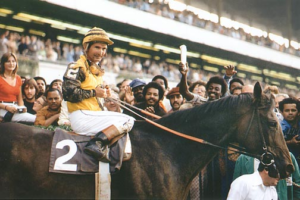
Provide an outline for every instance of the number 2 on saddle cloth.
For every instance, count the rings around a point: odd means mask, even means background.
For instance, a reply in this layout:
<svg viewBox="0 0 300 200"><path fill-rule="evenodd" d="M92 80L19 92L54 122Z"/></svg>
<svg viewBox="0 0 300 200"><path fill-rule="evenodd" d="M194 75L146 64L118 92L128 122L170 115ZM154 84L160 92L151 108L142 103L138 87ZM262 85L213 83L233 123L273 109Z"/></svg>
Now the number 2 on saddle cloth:
<svg viewBox="0 0 300 200"><path fill-rule="evenodd" d="M89 136L85 136L69 133L64 130L56 128L52 143L51 150L49 166L49 172L57 173L72 174L82 175L85 174L97 173L99 169L99 161L90 156L85 154L83 150L87 142L91 139ZM127 135L126 134L110 147L110 160L111 158L110 167L110 173L114 173L120 170L123 160L127 158L124 157L124 151L127 139Z"/></svg>

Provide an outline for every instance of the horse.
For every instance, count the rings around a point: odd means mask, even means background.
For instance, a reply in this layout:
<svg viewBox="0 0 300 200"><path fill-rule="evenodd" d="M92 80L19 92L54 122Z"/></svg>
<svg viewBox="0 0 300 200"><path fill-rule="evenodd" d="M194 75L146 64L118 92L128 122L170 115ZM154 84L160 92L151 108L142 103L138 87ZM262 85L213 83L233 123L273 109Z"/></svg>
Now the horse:
<svg viewBox="0 0 300 200"><path fill-rule="evenodd" d="M273 110L274 106L274 98L269 92L263 93L260 84L256 83L253 94L243 94L236 96L230 96L189 109L175 112L155 121L156 123L190 136L200 138L208 142L203 144L180 137L144 121L137 121L130 133L132 148L132 156L130 160L123 163L121 170L117 173L112 175L111 191L112 199L186 199L192 180L214 157L220 150L218 146L224 147L230 142L237 142L246 149L248 153L259 156L268 153L274 156L276 166L280 174L280 178L286 178L294 169L280 126ZM95 199L94 175L70 175L48 172L49 165L50 149L53 136L53 132L35 127L14 123L0 123L0 198L6 198L16 199L20 198L37 199Z"/></svg>

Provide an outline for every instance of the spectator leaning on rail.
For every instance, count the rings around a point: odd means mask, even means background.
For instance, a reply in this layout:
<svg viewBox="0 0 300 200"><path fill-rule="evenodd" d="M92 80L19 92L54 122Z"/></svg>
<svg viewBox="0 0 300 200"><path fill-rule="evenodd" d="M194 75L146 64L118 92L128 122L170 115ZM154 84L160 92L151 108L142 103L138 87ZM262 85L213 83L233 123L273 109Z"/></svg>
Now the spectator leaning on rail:
<svg viewBox="0 0 300 200"><path fill-rule="evenodd" d="M62 96L62 95L61 91L55 88L50 88L50 89L46 91L45 95L47 100L47 105L49 105L42 108L42 109L37 112L37 114L36 119L34 123L35 125L39 125L47 127L50 125L54 125L57 126L61 108Z"/></svg>
<svg viewBox="0 0 300 200"><path fill-rule="evenodd" d="M121 113L105 111L99 106L97 98L105 98L110 96L110 90L102 87L103 81L104 70L101 69L100 62L107 53L107 46L113 44L104 30L96 27L87 32L83 40L84 55L81 55L77 62L69 64L64 76L63 89L64 98L67 102L70 120L72 129L78 134L90 136L94 136L94 138L89 141L84 150L88 154L102 161L109 161L107 154L106 148L112 139L125 133L131 130L134 123L134 118L128 116Z"/></svg>
<svg viewBox="0 0 300 200"><path fill-rule="evenodd" d="M62 99L60 113L58 123L57 121L58 125L65 125L70 126L69 115L67 106L67 102L63 100ZM62 80L58 79L56 79L52 81L49 87L49 89L53 88L57 89L62 92Z"/></svg>

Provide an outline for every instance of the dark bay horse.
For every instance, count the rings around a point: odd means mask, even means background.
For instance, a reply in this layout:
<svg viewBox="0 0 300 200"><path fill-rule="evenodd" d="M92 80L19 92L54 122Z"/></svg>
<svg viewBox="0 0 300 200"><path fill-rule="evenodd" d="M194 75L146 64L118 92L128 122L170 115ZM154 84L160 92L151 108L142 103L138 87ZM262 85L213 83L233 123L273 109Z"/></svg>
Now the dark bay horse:
<svg viewBox="0 0 300 200"><path fill-rule="evenodd" d="M136 122L130 134L133 154L131 160L124 162L120 172L112 176L112 198L119 199L186 199L191 182L204 166L209 163L219 150L218 148L202 144L179 137L154 126L146 122ZM276 165L282 178L287 177L294 169L279 124L273 111L274 105L274 100L270 93L263 94L260 85L255 84L254 95L244 94L237 96L231 96L190 109L176 112L160 119L155 122L170 128L195 137L201 138L214 144L224 146L230 142L239 142L250 153L261 155L265 152L262 148L266 145L268 151L274 155ZM57 174L48 172L50 152L50 148L53 136L53 132L20 124L8 123L0 123L0 198L6 198L53 199L57 198L64 199L94 199L94 175L73 175Z"/></svg>

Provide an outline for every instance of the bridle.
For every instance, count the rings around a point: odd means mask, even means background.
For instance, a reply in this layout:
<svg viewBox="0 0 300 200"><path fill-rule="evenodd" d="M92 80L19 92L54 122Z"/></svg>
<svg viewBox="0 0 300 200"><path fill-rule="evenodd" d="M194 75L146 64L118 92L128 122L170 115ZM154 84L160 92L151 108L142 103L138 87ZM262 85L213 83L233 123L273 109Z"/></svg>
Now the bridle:
<svg viewBox="0 0 300 200"><path fill-rule="evenodd" d="M213 144L209 142L202 139L187 135L171 129L155 122L137 113L131 109L123 105L122 103L126 104L126 103L118 99L112 98L110 97L111 100L123 108L129 111L143 119L147 122L159 128L186 139L211 146L216 147L220 149L228 150L228 147L224 147L219 145ZM229 149L232 151L242 154L247 155L251 157L260 158L261 162L263 162L263 161L266 156L270 157L270 155L273 159L270 159L274 162L266 163L267 166L274 164L275 164L274 159L274 155L267 151L267 148L264 136L262 130L260 122L259 125L259 131L263 141L264 146L263 147L264 153L260 155L256 154L248 153L250 152L245 151L245 149L238 146L231 145L229 145L234 147L236 149ZM252 125L255 114L257 114L258 119L258 123L260 121L260 117L258 113L259 108L256 106L257 107L253 110L250 122L246 131L245 138L246 139L249 133L251 125ZM141 111L141 109L137 108L136 109L136 110ZM152 112L148 115L153 116ZM146 112L142 112L142 113L147 114ZM135 106L129 106L133 108Z"/></svg>
<svg viewBox="0 0 300 200"><path fill-rule="evenodd" d="M267 168L269 172L269 176L272 177L277 178L279 175L275 162L274 155L270 152L268 151L265 139L260 121L259 109L262 109L266 107L260 107L260 108L256 105L255 104L255 109L253 109L251 118L247 129L244 137L244 141L246 141L247 138L255 115L257 118L258 126L258 130L262 139L263 143L263 152L259 157L260 162Z"/></svg>
<svg viewBox="0 0 300 200"><path fill-rule="evenodd" d="M257 118L258 126L258 130L262 140L263 144L263 152L261 155L257 155L246 152L245 149L238 146L231 145L229 145L234 147L236 149L229 149L232 151L252 157L257 158L259 158L260 162L265 168L268 172L269 176L273 178L280 178L280 176L279 172L275 163L274 155L269 151L268 150L263 132L262 126L260 122L261 121L260 119L259 110L264 108L266 107L258 107L257 103L256 101L255 106L255 107L252 112L251 118L244 137L245 142L247 138L251 128L253 124L254 117L256 116ZM145 120L147 122L161 129L169 132L178 136L200 143L219 148L220 149L228 150L228 147L222 147L222 146L211 143L202 139L187 135L174 130L168 128L151 120L150 120L143 116L135 112L131 109L123 105L121 100L113 98L110 98L111 100L123 108L129 111ZM134 109L141 111L141 109L137 108ZM149 115L150 116L154 117L152 113L150 114ZM142 113L147 114L148 113L143 111ZM132 108L135 106L129 106ZM157 119L160 116L156 116Z"/></svg>
<svg viewBox="0 0 300 200"><path fill-rule="evenodd" d="M258 127L259 133L262 139L263 143L263 153L260 155L251 154L251 153L245 151L245 148L242 148L238 146L230 145L237 149L231 149L231 151L242 154L247 155L251 157L259 158L261 164L265 166L269 173L269 176L275 178L279 177L279 175L275 162L274 155L270 152L268 151L265 139L260 121L262 121L260 119L259 110L264 108L266 107L259 107L256 103L255 107L252 112L251 118L244 137L245 142L247 138L255 116L257 117ZM123 105L121 100L113 98L110 98L111 100L123 108L129 111L145 120L147 122L159 128L184 138L187 139L211 146L216 147L220 149L228 150L228 147L223 147L219 145L213 144L209 142L202 139L187 135L174 130L168 128L151 120L150 120L143 116L135 112L131 109ZM153 117L153 116L152 112L148 115ZM135 109L139 110L141 113L141 109L137 108ZM147 114L146 112L142 112L142 113ZM133 107L135 106L131 106L129 107Z"/></svg>

